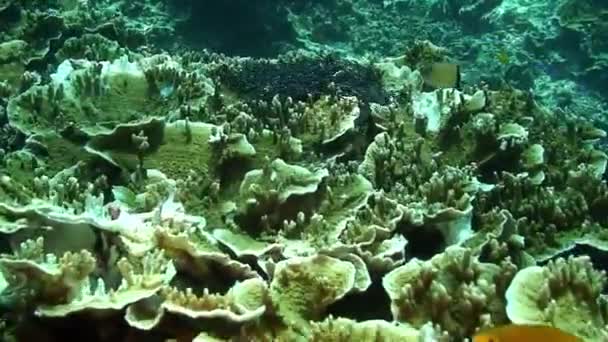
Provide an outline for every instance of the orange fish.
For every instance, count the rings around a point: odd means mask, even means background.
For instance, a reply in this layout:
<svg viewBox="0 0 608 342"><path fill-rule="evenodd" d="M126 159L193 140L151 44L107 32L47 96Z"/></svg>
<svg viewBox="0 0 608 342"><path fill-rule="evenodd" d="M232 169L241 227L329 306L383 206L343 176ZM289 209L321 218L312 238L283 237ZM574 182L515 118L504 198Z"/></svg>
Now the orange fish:
<svg viewBox="0 0 608 342"><path fill-rule="evenodd" d="M511 324L482 330L473 337L473 342L540 342L544 341L551 342L583 342L583 340L573 335L554 327L541 325L524 325Z"/></svg>

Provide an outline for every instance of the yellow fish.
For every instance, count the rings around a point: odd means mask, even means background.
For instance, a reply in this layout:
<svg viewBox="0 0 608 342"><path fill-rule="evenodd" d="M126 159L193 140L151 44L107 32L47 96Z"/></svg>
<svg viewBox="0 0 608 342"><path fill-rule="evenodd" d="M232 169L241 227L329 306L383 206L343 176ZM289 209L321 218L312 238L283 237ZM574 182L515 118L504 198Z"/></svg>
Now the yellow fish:
<svg viewBox="0 0 608 342"><path fill-rule="evenodd" d="M508 65L510 61L510 57L507 51L503 50L499 52L496 57L499 62L504 65Z"/></svg>
<svg viewBox="0 0 608 342"><path fill-rule="evenodd" d="M551 342L583 342L583 340L573 335L554 327L541 325L525 325L510 324L502 326L482 330L473 337L473 342L540 342L544 341Z"/></svg>
<svg viewBox="0 0 608 342"><path fill-rule="evenodd" d="M460 65L453 63L440 62L438 63L433 63L422 68L421 73L423 77L425 85L435 89L440 88L460 88L461 75L460 74Z"/></svg>

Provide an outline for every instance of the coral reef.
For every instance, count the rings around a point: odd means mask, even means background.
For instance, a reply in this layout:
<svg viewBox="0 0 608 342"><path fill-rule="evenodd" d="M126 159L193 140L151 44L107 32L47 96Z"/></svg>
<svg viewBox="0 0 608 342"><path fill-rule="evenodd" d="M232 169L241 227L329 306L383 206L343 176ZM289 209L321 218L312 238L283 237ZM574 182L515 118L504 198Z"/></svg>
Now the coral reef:
<svg viewBox="0 0 608 342"><path fill-rule="evenodd" d="M547 5L517 7L523 0L487 1L262 1L254 6L248 1L164 1L0 1L0 341L55 341L75 338L93 341L458 341L471 338L479 329L511 323L551 324L590 342L607 338L606 281L608 207L606 123L596 97L581 97L571 82L583 79L592 86L603 80L594 72L605 71L605 5L588 0L579 8L571 1L560 1L557 20L540 29L534 18ZM555 51L554 61L568 49L556 43L565 36L578 38L573 78L554 83L546 77L561 77L546 65L531 67L547 47ZM436 63L453 63L457 55L471 59L459 88L428 88L423 73ZM502 53L498 67L477 56L517 47L528 49L511 60ZM499 48L472 36L498 37L510 45ZM513 27L531 31L511 41ZM222 20L228 17L236 23L228 29Z"/></svg>

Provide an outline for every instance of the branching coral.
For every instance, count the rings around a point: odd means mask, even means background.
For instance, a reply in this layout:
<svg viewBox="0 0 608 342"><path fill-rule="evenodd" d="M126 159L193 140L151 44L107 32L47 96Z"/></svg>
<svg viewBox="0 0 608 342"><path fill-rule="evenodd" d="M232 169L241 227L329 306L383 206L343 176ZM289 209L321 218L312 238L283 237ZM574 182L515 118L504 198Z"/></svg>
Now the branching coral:
<svg viewBox="0 0 608 342"><path fill-rule="evenodd" d="M516 323L547 324L553 325L577 335L586 340L600 340L608 337L607 323L608 315L606 299L600 295L606 283L606 273L594 269L588 257L583 256L578 258L559 259L549 262L545 267L535 266L522 269L516 275L506 292L506 298L507 302L506 311L510 320Z"/></svg>
<svg viewBox="0 0 608 342"><path fill-rule="evenodd" d="M247 173L240 186L240 196L242 200L242 225L251 229L270 229L275 228L286 219L294 219L298 212L310 212L314 204L314 195L323 190L319 187L328 174L328 170L322 169L312 172L300 166L288 164L280 159L276 159L260 170L254 170Z"/></svg>
<svg viewBox="0 0 608 342"><path fill-rule="evenodd" d="M445 252L425 262L414 260L388 273L383 279L383 285L391 300L391 308L395 319L419 327L430 320L449 332L451 336L460 337L469 336L479 325L498 324L505 322L504 304L501 297L515 272L515 266L507 262L498 265L479 262L469 250L458 247L449 247Z"/></svg>
<svg viewBox="0 0 608 342"><path fill-rule="evenodd" d="M66 303L55 305L41 305L37 310L37 315L48 317L64 317L71 313L87 310L120 310L131 304L151 297L163 287L168 284L175 275L175 270L172 262L165 257L162 251L154 251L144 256L141 261L134 264L123 258L117 262L117 267L120 273L120 285L116 288L109 287L103 278L87 279L82 285L78 294ZM113 281L106 274L107 281Z"/></svg>
<svg viewBox="0 0 608 342"><path fill-rule="evenodd" d="M77 296L90 274L94 271L96 263L94 256L88 251L77 253L67 252L60 257L44 254L42 237L35 240L28 240L22 243L19 250L15 251L14 255L3 255L0 259L0 266L8 281L10 286L18 286L20 281L27 281L26 285L30 290L34 291L37 302L47 304L59 304L71 301Z"/></svg>

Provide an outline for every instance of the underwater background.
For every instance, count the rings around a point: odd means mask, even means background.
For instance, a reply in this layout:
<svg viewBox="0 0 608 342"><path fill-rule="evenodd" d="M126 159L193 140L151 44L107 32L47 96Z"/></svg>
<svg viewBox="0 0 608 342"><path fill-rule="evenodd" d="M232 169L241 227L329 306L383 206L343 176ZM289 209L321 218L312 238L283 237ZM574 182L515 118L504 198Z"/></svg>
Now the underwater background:
<svg viewBox="0 0 608 342"><path fill-rule="evenodd" d="M501 341L608 341L608 191L606 169L608 162L608 2L602 0L77 0L0 0L0 342L59 341L198 342L211 341Z"/></svg>

